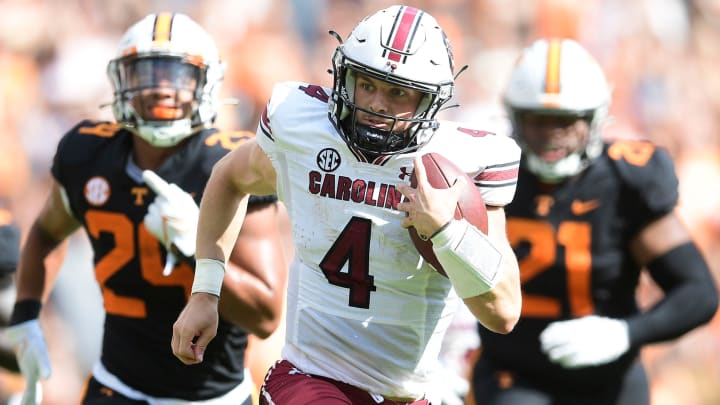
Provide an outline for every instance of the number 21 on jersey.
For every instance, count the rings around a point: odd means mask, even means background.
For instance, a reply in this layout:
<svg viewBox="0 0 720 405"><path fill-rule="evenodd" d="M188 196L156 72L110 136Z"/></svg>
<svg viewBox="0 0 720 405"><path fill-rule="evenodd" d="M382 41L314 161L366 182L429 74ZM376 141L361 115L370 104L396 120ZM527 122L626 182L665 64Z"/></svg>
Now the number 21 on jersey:
<svg viewBox="0 0 720 405"><path fill-rule="evenodd" d="M562 245L565 251L566 285L567 298L570 314L575 317L591 314L595 311L591 293L591 225L586 222L567 221L560 223L556 231L550 223L534 219L518 218L508 218L507 225L509 242L514 247L525 241L531 247L528 255L519 261L521 272L521 283L525 284L550 268L557 261L558 246ZM560 318L562 314L562 303L558 298L524 293L523 298L522 316L527 317Z"/></svg>

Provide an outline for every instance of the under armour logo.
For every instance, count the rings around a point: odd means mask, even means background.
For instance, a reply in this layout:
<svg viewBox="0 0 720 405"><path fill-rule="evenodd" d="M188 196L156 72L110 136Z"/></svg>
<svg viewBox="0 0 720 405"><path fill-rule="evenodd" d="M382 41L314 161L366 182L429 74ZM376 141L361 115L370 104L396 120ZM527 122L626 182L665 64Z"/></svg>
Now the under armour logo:
<svg viewBox="0 0 720 405"><path fill-rule="evenodd" d="M399 176L398 176L400 180L404 180L406 176L409 176L413 173L412 172L408 172L408 168L404 166L402 167L400 167L401 172Z"/></svg>

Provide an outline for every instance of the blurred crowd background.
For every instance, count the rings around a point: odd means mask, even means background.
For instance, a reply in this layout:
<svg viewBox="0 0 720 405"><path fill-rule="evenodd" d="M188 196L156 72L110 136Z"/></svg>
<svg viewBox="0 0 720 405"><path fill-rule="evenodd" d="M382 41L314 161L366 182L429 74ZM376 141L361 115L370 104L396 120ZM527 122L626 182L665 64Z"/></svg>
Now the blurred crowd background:
<svg viewBox="0 0 720 405"><path fill-rule="evenodd" d="M26 233L47 195L51 178L49 170L58 139L82 118L112 119L111 109L99 107L113 99L105 71L107 62L114 57L120 36L130 25L152 11L184 11L206 28L215 39L228 66L223 96L237 101L222 108L218 123L224 128L256 130L257 120L275 81L290 79L331 86L330 58L337 41L327 32L334 29L344 38L361 17L396 2L380 0L264 0L242 1L212 0L0 0L0 209L10 212ZM491 129L506 130L498 97L512 65L523 47L539 36L562 36L576 38L598 58L613 86L614 98L607 133L608 138L647 138L668 149L675 160L680 181L681 203L679 210L720 280L720 39L720 0L407 0L411 4L431 12L445 28L452 42L457 66L470 65L457 81L457 108L442 113L444 118L466 121L482 120ZM99 350L102 316L99 291L92 278L91 257L84 234L71 237L62 269L43 316L55 373L46 386L46 404L75 404L90 367ZM720 321L717 316L711 324L673 342L649 347L643 353L651 375L653 404L720 404ZM660 292L648 279L639 287L639 300L649 306ZM20 384L4 377L5 385Z"/></svg>

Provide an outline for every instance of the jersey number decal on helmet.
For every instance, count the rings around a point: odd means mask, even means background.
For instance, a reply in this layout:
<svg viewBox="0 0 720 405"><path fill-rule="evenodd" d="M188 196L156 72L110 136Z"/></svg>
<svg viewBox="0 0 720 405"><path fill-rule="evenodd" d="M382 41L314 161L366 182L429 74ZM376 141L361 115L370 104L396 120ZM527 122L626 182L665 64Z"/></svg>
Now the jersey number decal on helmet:
<svg viewBox="0 0 720 405"><path fill-rule="evenodd" d="M319 265L330 284L350 289L348 306L369 309L370 301L370 293L376 290L373 276L369 274L369 251L371 236L371 221L360 217L352 217L322 260ZM348 268L347 272L342 271L343 267L347 262Z"/></svg>
<svg viewBox="0 0 720 405"><path fill-rule="evenodd" d="M570 316L579 317L594 313L594 306L591 294L591 223L568 221L560 223L556 233L552 225L544 221L530 219L508 218L507 225L509 241L514 248L524 242L530 245L529 253L519 261L521 276L521 284L525 284L555 264L559 245L564 246L565 254L567 289ZM563 314L562 302L557 298L523 293L522 317L561 318Z"/></svg>
<svg viewBox="0 0 720 405"><path fill-rule="evenodd" d="M143 279L153 286L175 286L182 287L185 291L185 295L189 296L194 275L192 269L185 263L179 264L170 276L162 275L163 263L159 242L145 227L142 223L136 229L134 225L126 215L121 213L92 210L87 211L85 218L89 236L97 240L105 234L111 234L115 242L115 247L97 261L95 267L96 277L101 289L106 312L112 315L136 318L145 318L147 314L145 302L141 298L118 295L106 284L113 276L124 268L137 254L135 247L141 252L139 260ZM137 232L137 240L134 238Z"/></svg>

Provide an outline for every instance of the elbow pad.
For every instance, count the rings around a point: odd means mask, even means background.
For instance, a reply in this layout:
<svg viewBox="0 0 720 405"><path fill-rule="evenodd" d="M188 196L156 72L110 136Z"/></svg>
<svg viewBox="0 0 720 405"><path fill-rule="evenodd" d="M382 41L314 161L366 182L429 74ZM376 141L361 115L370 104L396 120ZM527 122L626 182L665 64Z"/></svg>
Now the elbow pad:
<svg viewBox="0 0 720 405"><path fill-rule="evenodd" d="M501 278L503 268L502 263L503 255L493 244L488 237L465 220L451 220L449 224L431 238L433 245L433 250L438 260L442 265L458 295L464 299L480 295L492 290Z"/></svg>

